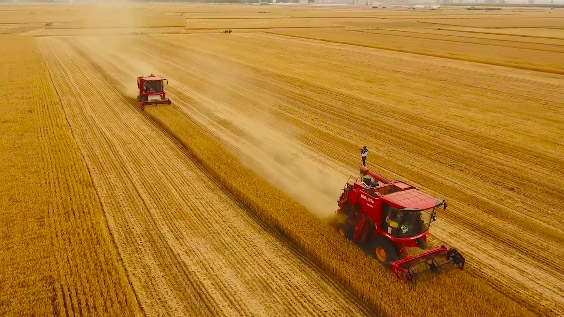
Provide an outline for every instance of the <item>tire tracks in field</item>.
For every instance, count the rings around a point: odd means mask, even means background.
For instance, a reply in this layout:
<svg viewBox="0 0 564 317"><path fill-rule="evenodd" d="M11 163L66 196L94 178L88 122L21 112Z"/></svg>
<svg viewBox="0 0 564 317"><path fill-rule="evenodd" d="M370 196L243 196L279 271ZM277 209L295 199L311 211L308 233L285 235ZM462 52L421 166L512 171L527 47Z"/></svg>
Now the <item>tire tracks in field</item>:
<svg viewBox="0 0 564 317"><path fill-rule="evenodd" d="M325 275L287 242L269 229L259 224L220 186L209 178L177 141L173 139L139 112L130 100L116 93L113 86L69 42L58 39L41 39L41 45L57 83L65 93L62 99L71 126L77 135L78 142L93 173L112 232L142 306L147 314L198 314L319 315L364 314L369 312L362 302Z"/></svg>
<svg viewBox="0 0 564 317"><path fill-rule="evenodd" d="M559 53L564 53L564 49L560 48L559 49L549 48L534 48L523 46L518 46L504 45L497 43L504 40L493 40L481 38L475 38L458 36L448 35L443 35L428 33L419 33L413 32L382 29L377 30L349 30L352 32L358 32L370 34L375 34L389 36L396 36L402 38L411 38L422 39L432 41L440 41L444 43L448 43L452 42L487 46L498 47L504 47L518 49ZM443 37L451 37L455 38L458 37L474 39L476 41L464 40L458 40L446 39ZM416 36L420 34L440 36L444 38L434 38L427 36ZM534 44L538 46L555 46L557 45L543 44ZM484 41L488 40L496 44L488 43L481 43L478 41ZM393 32L403 32L398 34ZM407 34L401 34L403 33L409 33ZM522 41L517 43L523 43ZM518 41L513 41L514 43Z"/></svg>
<svg viewBox="0 0 564 317"><path fill-rule="evenodd" d="M297 98L296 102L290 102L294 104L299 104L299 100L312 99L320 99L319 95L321 95L323 91L320 91L318 96L312 96L315 98L307 98L303 97ZM272 90L284 90L284 87L280 86L276 86L273 82L269 82L269 87L276 87ZM306 89L312 90L312 85L307 83L307 87L303 86L299 88L303 91ZM370 133L367 131L360 131L354 138L358 138L364 133ZM342 113L335 116L337 118L342 122L343 115ZM189 75L192 77L197 78L198 76L195 72ZM306 129L308 133L314 132L310 125L310 129ZM369 118L361 117L361 121L365 121L369 120ZM292 118L302 117L306 114L300 114L302 115L295 116ZM353 103L357 104L362 101L357 100ZM253 111L259 111L259 109L253 108ZM424 139L422 139L417 142L424 142ZM202 77L197 79L202 81L203 76ZM182 98L188 98L190 97L184 96ZM250 102L246 106L250 105ZM309 112L309 109L305 110ZM429 145L430 147L435 145ZM495 206L491 208L496 208ZM185 66L187 65L182 65ZM316 149L319 150L321 149Z"/></svg>
<svg viewBox="0 0 564 317"><path fill-rule="evenodd" d="M513 150L513 145L494 148L493 144L502 145L493 141L487 144L491 151L483 154L472 148L477 145L482 146L481 136L471 134L466 138L458 132L454 137L440 134L451 129L439 122L435 122L415 116L407 117L399 111L393 109L393 105L388 105L354 97L340 92L332 92L327 96L328 88L301 81L296 78L285 78L281 75L263 74L259 75L268 80L269 93L276 94L276 91L282 91L283 98L287 99L284 106L290 108L283 115L290 118L304 118L312 111L316 111L315 115L328 115L335 122L340 122L329 129L342 132L347 129L340 127L343 119L351 120L347 114L353 112L350 105L346 110L325 106L337 100L342 104L354 104L354 109L359 109L356 113L363 113L363 108L368 108L376 106L385 108L377 114L368 115L364 114L356 115L353 120L364 122L376 121L379 114L386 119L377 122L374 126L383 127L383 133L393 128L395 134L403 130L406 137L410 135L420 144L420 154L425 154L424 149L433 147L440 149L441 155L455 159L462 150L469 151L473 157L480 158L485 161L493 156L499 156L498 162L486 163L489 170L496 172L489 180L493 183L495 179L503 178L515 168L514 155L517 151ZM537 171L535 176L528 176L527 182L532 182L551 171L558 171L562 164L561 160L554 160L553 166L536 165ZM205 70L191 72L182 79L187 80L192 77L199 81L211 76L205 76ZM354 138L360 138L364 135L372 135L370 129L355 126L355 129L350 132L355 134ZM537 153L523 157L522 164L529 170L531 166L523 164L530 161ZM174 57L180 59L175 64L181 64L185 72L190 72L190 66L182 63L182 57ZM555 185L549 197L562 195L557 185ZM253 111L260 111L256 103L247 102L241 110L254 105ZM421 138L413 133L414 128L422 131L425 137ZM555 175L546 180L557 182L559 177ZM552 158L542 157L537 160L545 163ZM246 89L243 94L253 94L253 89ZM474 164L473 169L477 168L485 163L481 162ZM501 165L507 166L501 171L495 171ZM260 98L260 93L255 93L251 98ZM302 120L306 126L312 127L311 123ZM411 142L408 140L403 147L408 148ZM403 122L408 128L397 127ZM304 109L304 100L313 100L305 103L308 109ZM438 136L437 141L428 138ZM391 119L395 119L393 123L386 123ZM449 147L444 147L441 143L447 143ZM543 195L542 190L534 194ZM356 124L352 120L348 126ZM162 46L159 50L166 51ZM256 92L261 87L255 87ZM460 143L461 138L465 143ZM287 86L293 86L290 90ZM411 147L412 151L417 148Z"/></svg>
<svg viewBox="0 0 564 317"><path fill-rule="evenodd" d="M364 44L341 40L316 37L276 32L267 32L270 34L298 39L305 39L315 41L337 44L378 49L401 53L406 53L424 56L443 58L474 63L479 63L487 65L499 66L532 71L543 72L553 74L564 75L564 70L549 68L545 66L529 66L513 63L489 61L476 57L463 57L453 56L448 54L432 53L410 49L398 48L372 44Z"/></svg>
<svg viewBox="0 0 564 317"><path fill-rule="evenodd" d="M424 31L416 30L406 30L391 28L367 28L366 31L376 31L380 30L388 32L406 33L410 34L435 36L450 37L478 40L486 40L521 44L526 45L535 45L559 47L564 47L564 39L557 40L549 39L544 39L544 41L538 41L543 39L542 37L536 37L538 38L530 37L528 39L530 41L521 41L514 39L507 39L512 37L510 36L500 36L500 34L481 32L474 32L478 34L473 36L467 35L461 35L459 34L465 31L457 31L449 29L440 29L441 32L431 32L435 30L428 29Z"/></svg>
<svg viewBox="0 0 564 317"><path fill-rule="evenodd" d="M564 37L557 37L543 36L533 35L519 34L505 33L493 32L475 31L471 30L455 29L451 29L445 28L442 30L457 32L470 33L477 34L494 35L498 35L512 37L522 37L536 39L544 39L555 40L564 41ZM461 28L473 28L471 27L462 27L461 25Z"/></svg>
<svg viewBox="0 0 564 317"><path fill-rule="evenodd" d="M378 164L396 172L404 178L413 179L431 189L449 197L459 207L445 214L445 220L460 230L457 234L466 233L460 238L447 226L442 227L445 233L435 232L440 238L455 241L470 253L473 260L486 266L479 275L492 277L508 291L515 285L527 285L531 288L524 297L530 302L539 301L543 307L543 295L534 291L536 287L547 290L554 294L560 293L557 285L563 282L561 274L553 267L562 261L558 258L561 233L554 230L551 251L541 255L537 249L546 249L546 237L538 239L538 232L546 229L546 224L539 224L537 229L519 232L537 220L513 213L506 205L497 204L480 189L472 194L472 188L463 184L477 178L492 183L498 178L512 176L511 181L518 182L523 175L518 171L512 171L511 159L515 159L512 146L493 148L496 152L485 155L468 145L482 145L478 137L469 138L453 150L443 147L442 142L447 142L451 146L461 141L444 136L437 136L438 141L428 140L429 130L421 129L423 137L413 133L421 123L405 128L401 126L401 122L413 124L421 118L402 116L400 111L394 111L390 106L382 114L384 120L361 114L363 109L375 107L373 102L292 77L288 77L261 69L254 68L261 80L253 88L227 85L221 87L233 95L233 107L249 112L260 111L261 101L256 99L265 94L272 93L288 98L280 112L284 121L301 128L306 146L338 161L354 165L357 159L355 155L350 154L356 145L346 140L361 140L371 133L370 129L355 125L356 121L372 123L382 131L395 131L388 139L398 138L394 145L408 150L400 152L408 160L422 167L414 169L381 155L377 157ZM160 42L154 49L170 57L165 69L167 74L174 74L178 82L190 88L182 89L169 88L181 109L189 115L194 113L188 108L198 108L198 100L189 95L207 80L213 85L226 84L213 78L213 74L198 64L194 56L199 54L214 60L228 59L209 52L213 47L206 50L184 47L177 43L173 46ZM475 159L472 169L477 170L476 174L455 180L461 176L447 169L439 172L431 168L425 168L426 160L413 153L418 147L427 158L424 148L438 148L441 155L447 155L455 159L462 152L470 151ZM526 280L521 277L503 274L503 281L497 272L511 262L516 263L512 269L528 276L537 269L543 271L543 278ZM359 110L331 109L325 106L336 99L356 106ZM504 170L499 170L495 164L484 164L491 155L501 154L506 156L497 163L508 162ZM312 112L331 125L322 128L305 120ZM147 54L148 59L157 57L146 44L135 48L139 54ZM254 82L246 77L239 82ZM560 166L562 162L554 161L554 167ZM515 216L521 217L520 222L515 223ZM539 182L534 177L526 182ZM523 260L523 253L532 260ZM542 175L544 169L538 169L538 175ZM489 255L481 259L480 252ZM483 216L476 218L476 212L480 212ZM387 122L396 116L395 123ZM466 206L469 210L463 211L461 206ZM327 146L333 142L339 146ZM485 245L478 246L478 240ZM536 213L533 208L531 218ZM528 247L524 241L532 243ZM494 172L493 176L483 177ZM346 126L355 126L352 130ZM539 154L531 151L531 155Z"/></svg>

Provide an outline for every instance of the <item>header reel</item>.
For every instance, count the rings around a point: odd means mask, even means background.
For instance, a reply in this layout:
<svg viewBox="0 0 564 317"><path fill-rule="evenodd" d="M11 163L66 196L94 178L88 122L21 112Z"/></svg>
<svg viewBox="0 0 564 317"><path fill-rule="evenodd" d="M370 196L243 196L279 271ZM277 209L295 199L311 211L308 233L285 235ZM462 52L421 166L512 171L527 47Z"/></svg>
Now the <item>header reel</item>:
<svg viewBox="0 0 564 317"><path fill-rule="evenodd" d="M403 259L390 263L391 270L399 279L411 284L415 285L418 280L429 274L440 274L444 271L456 268L463 270L465 263L465 259L455 248L449 249L442 245L441 247L433 249L416 256L407 257Z"/></svg>

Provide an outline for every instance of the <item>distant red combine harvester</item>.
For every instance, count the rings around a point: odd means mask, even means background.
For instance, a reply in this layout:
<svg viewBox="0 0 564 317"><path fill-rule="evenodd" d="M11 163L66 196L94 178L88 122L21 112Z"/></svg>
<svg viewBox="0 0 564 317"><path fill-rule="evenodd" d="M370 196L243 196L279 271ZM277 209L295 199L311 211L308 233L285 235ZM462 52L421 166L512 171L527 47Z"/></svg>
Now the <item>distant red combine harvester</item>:
<svg viewBox="0 0 564 317"><path fill-rule="evenodd" d="M146 107L144 106L154 104L154 105L161 104L171 104L171 99L166 98L166 94L164 90L164 82L169 83L165 78L151 74L150 76L142 77L137 77L137 85L139 90L139 94L137 98L142 111Z"/></svg>
<svg viewBox="0 0 564 317"><path fill-rule="evenodd" d="M418 277L427 272L439 273L445 268L456 268L463 269L465 262L464 257L455 249L449 249L443 246L427 251L415 256L408 256L406 248L415 248L426 249L427 236L431 223L436 220L437 210L446 208L446 202L429 195L402 181L391 181L361 165L362 178L356 180L349 178L338 201L339 208L337 212L340 219L335 225L341 236L348 238L364 249L369 254L390 267L393 273L402 280L415 283Z"/></svg>

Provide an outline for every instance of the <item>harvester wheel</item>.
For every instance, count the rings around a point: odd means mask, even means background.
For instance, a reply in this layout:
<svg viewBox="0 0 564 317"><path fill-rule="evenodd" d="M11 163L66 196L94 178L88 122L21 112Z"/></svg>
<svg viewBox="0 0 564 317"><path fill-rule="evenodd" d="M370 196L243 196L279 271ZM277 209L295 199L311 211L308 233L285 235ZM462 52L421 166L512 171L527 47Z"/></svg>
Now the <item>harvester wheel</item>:
<svg viewBox="0 0 564 317"><path fill-rule="evenodd" d="M353 228L347 223L340 223L337 227L339 235L348 239L352 239L353 232Z"/></svg>
<svg viewBox="0 0 564 317"><path fill-rule="evenodd" d="M415 242L420 249L425 250L426 248L426 244L425 240L421 237L417 239L416 238Z"/></svg>
<svg viewBox="0 0 564 317"><path fill-rule="evenodd" d="M372 251L370 254L378 260L379 262L387 264L399 260L399 256L397 251L392 242L387 239L383 237L378 237L373 245Z"/></svg>

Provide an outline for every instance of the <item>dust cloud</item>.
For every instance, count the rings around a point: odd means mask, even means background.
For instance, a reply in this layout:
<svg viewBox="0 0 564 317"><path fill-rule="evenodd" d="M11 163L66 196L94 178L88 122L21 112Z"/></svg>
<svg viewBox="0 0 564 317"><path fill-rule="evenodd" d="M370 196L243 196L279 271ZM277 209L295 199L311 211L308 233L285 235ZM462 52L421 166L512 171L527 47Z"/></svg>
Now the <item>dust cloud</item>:
<svg viewBox="0 0 564 317"><path fill-rule="evenodd" d="M350 173L349 169L308 148L298 140L301 132L298 128L282 123L270 109L275 109L277 104L285 101L282 95L272 95L264 91L259 100L245 96L242 92L257 87L250 69L231 63L225 63L213 58L205 58L187 55L186 61L197 64L204 79L199 85L185 84L182 73L176 68L172 71L168 68L151 62L147 55L136 54L129 47L135 41L128 37L91 37L82 40L83 46L90 48L90 54L96 59L103 59L114 66L104 68L110 77L117 78L124 93L133 99L138 95L134 79L138 76L153 73L169 78L170 83L167 87L167 94L173 100L173 104L224 143L241 161L244 165L252 169L263 178L299 202L319 218L326 218L334 214L340 192Z"/></svg>
<svg viewBox="0 0 564 317"><path fill-rule="evenodd" d="M146 11L141 5L128 2L107 0L93 4L83 22L84 25L89 27L110 30L110 34L91 34L88 36L83 36L80 40L84 46L88 48L88 52L90 56L97 56L93 60L95 63L99 58L109 59L121 63L125 63L124 67L119 66L119 71L116 69L103 69L112 78L129 78L128 83L120 82L120 87L126 95L132 98L136 98L138 94L138 90L136 86L135 81L138 76L147 76L151 74L160 74L153 60L151 63L146 59L140 58L129 49L133 42L131 38L142 33L142 28L146 23ZM114 32L121 35L111 35Z"/></svg>
<svg viewBox="0 0 564 317"><path fill-rule="evenodd" d="M219 114L223 121L227 121L240 129L239 133L232 135L225 133L218 135L221 139L237 150L236 154L243 163L254 170L265 179L279 188L302 204L316 215L323 218L332 214L337 208L336 201L346 179L342 175L323 165L322 161L313 153L301 145L290 131L284 132L277 128L273 119L265 117L261 119L237 115L224 116Z"/></svg>
<svg viewBox="0 0 564 317"><path fill-rule="evenodd" d="M236 137L225 133L219 137L235 149L235 152L243 163L254 170L265 179L279 188L302 204L316 215L323 218L333 214L337 207L336 200L344 182L343 176L324 166L322 161L316 159L315 154L302 147L290 131L282 132L272 118L265 117L261 119L249 117L242 115L231 115L222 118L241 129Z"/></svg>
<svg viewBox="0 0 564 317"><path fill-rule="evenodd" d="M259 103L238 93L251 88L249 78L253 78L252 73L247 69L234 64L218 63L211 59L197 60L207 72L206 76L213 79L201 92L190 90L191 97L199 101L197 106L191 105L185 108L192 118L200 122L217 137L227 144L244 164L251 168L265 179L295 199L320 218L325 218L333 214L337 208L336 201L348 175L347 172L340 172L336 162L329 161L325 156L305 147L299 140L300 131L296 128L282 123L269 109L275 109L276 104L283 102L283 96L263 95Z"/></svg>

